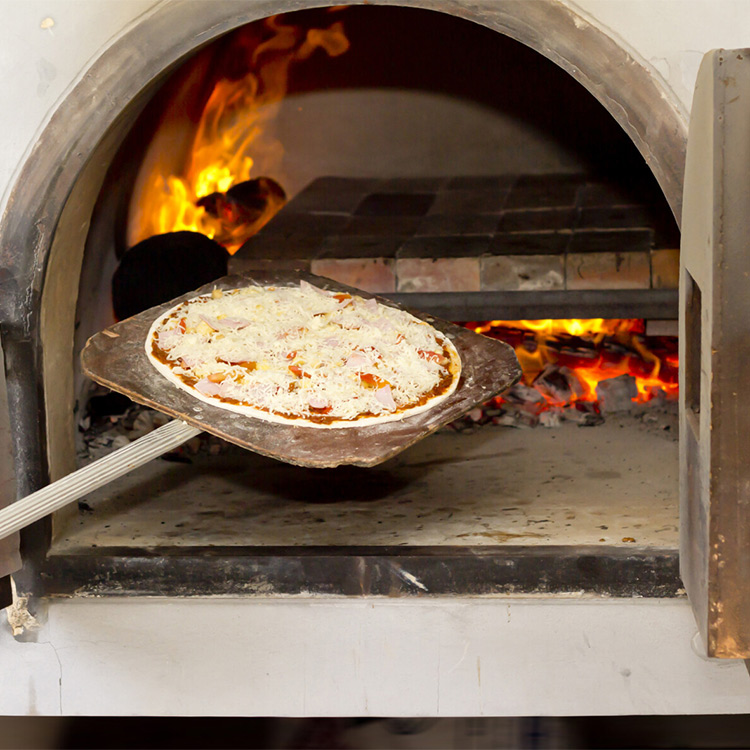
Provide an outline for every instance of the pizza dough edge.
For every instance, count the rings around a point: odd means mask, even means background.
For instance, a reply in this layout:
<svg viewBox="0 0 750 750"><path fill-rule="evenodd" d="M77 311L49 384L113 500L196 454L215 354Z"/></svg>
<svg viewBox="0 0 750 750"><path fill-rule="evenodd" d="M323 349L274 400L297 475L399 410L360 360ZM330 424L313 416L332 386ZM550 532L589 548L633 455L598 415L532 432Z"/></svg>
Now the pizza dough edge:
<svg viewBox="0 0 750 750"><path fill-rule="evenodd" d="M144 347L147 358L154 368L171 383L194 398L212 406L243 416L281 425L322 429L351 429L357 427L366 427L395 422L423 413L434 408L449 398L457 388L463 374L463 364L455 345L446 334L408 312L408 315L432 328L449 351L451 356L451 363L449 367L453 376L451 383L445 391L422 404L397 413L367 417L356 420L341 420L337 422L326 423L310 422L303 417L289 418L247 405L231 404L201 393L185 383L166 365L155 358L151 350L151 346L156 329L180 307L201 298L211 296L210 292L179 303L157 317L148 330ZM193 411L200 412L200 408L194 407ZM454 366L458 371L453 373Z"/></svg>

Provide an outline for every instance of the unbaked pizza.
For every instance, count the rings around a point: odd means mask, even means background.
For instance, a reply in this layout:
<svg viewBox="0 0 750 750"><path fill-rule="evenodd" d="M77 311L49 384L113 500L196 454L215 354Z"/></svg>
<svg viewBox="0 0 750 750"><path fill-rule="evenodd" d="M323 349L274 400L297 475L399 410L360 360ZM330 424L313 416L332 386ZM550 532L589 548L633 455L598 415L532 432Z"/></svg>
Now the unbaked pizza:
<svg viewBox="0 0 750 750"><path fill-rule="evenodd" d="M146 342L146 353L156 369L177 386L205 402L266 421L321 428L341 428L395 421L428 410L450 396L460 380L461 362L454 345L443 333L407 312L360 296L324 290L302 280L295 286L253 286L225 291L217 289L177 305L152 323Z"/></svg>

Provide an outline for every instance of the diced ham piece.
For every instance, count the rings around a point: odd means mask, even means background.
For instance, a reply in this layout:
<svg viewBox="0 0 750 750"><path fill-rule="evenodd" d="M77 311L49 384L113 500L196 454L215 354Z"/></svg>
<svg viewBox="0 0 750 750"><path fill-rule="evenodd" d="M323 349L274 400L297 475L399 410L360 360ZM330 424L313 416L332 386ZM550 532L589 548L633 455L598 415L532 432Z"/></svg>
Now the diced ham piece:
<svg viewBox="0 0 750 750"><path fill-rule="evenodd" d="M224 318L217 321L217 324L223 327L227 327L233 329L239 330L246 327L250 325L251 322L248 320L240 318Z"/></svg>
<svg viewBox="0 0 750 750"><path fill-rule="evenodd" d="M220 383L218 394L219 395L224 398L237 398L237 386L234 381L230 379L226 379Z"/></svg>
<svg viewBox="0 0 750 750"><path fill-rule="evenodd" d="M372 325L377 328L384 332L388 332L393 330L393 326L389 320L385 318L379 318L373 321Z"/></svg>
<svg viewBox="0 0 750 750"><path fill-rule="evenodd" d="M397 407L397 406L393 398L391 389L388 384L377 390L375 394L376 399L390 411L394 411Z"/></svg>
<svg viewBox="0 0 750 750"><path fill-rule="evenodd" d="M311 291L328 298L330 298L330 295L324 291L304 280L300 280L300 289L304 291Z"/></svg>
<svg viewBox="0 0 750 750"><path fill-rule="evenodd" d="M168 351L176 346L179 342L180 338L183 334L179 328L174 328L169 330L159 332L157 338L157 346L163 351Z"/></svg>
<svg viewBox="0 0 750 750"><path fill-rule="evenodd" d="M346 366L354 369L358 369L363 367L368 364L368 359L362 354L358 352L355 352L349 356L346 362Z"/></svg>
<svg viewBox="0 0 750 750"><path fill-rule="evenodd" d="M198 317L205 323L215 331L219 331L220 324L218 320L214 318L209 317L199 313Z"/></svg>
<svg viewBox="0 0 750 750"><path fill-rule="evenodd" d="M215 396L220 394L221 389L221 385L210 381L206 378L203 378L195 383L195 388L201 393L208 396Z"/></svg>
<svg viewBox="0 0 750 750"><path fill-rule="evenodd" d="M245 395L246 399L257 405L262 406L267 405L278 390L267 384L255 384L245 391Z"/></svg>
<svg viewBox="0 0 750 750"><path fill-rule="evenodd" d="M372 298L368 298L365 302L364 305L369 311L374 312L377 308L378 304L376 299Z"/></svg>
<svg viewBox="0 0 750 750"><path fill-rule="evenodd" d="M338 339L334 338L329 338L324 341L325 345L332 348L336 348L340 345L340 341Z"/></svg>
<svg viewBox="0 0 750 750"><path fill-rule="evenodd" d="M285 339L293 335L298 335L302 333L306 332L307 329L303 327L294 327L296 328L289 329L285 331L280 332L277 336L278 339Z"/></svg>
<svg viewBox="0 0 750 750"><path fill-rule="evenodd" d="M186 369L190 369L198 365L200 361L198 359L190 357L182 357L180 360L181 366Z"/></svg>
<svg viewBox="0 0 750 750"><path fill-rule="evenodd" d="M325 409L328 405L328 401L322 397L313 395L309 398L308 403L311 408L316 409Z"/></svg>

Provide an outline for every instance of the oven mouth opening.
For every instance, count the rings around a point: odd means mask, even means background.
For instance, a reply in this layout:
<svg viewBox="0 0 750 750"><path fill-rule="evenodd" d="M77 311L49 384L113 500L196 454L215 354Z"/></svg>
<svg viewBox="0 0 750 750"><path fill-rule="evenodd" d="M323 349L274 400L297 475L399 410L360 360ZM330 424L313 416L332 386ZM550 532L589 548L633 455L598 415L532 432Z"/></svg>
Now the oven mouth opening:
<svg viewBox="0 0 750 750"><path fill-rule="evenodd" d="M677 255L674 224L670 225L669 210L661 197L655 204L651 199L658 190L654 190L654 182L644 165L631 170L625 167L640 160L630 142L624 137L619 143L618 159L610 160L610 167L616 160L619 166L610 173L601 169L602 162L596 156L596 152L609 149L612 143L610 136L618 129L615 123L601 126L608 135L592 140L591 151L571 156L569 141L563 148L555 139L544 140L546 136L540 136L540 128L546 114L537 112L533 125L527 127L523 135L526 145L532 143L538 150L543 144L547 150L533 152L531 148L523 157L523 149L505 148L506 160L510 152L519 151L513 156L521 162L506 163L489 162L487 158L488 149L483 154L480 147L474 150L466 147L454 149L466 153L464 161L457 159L448 168L443 161L438 174L425 170L424 166L411 162L408 169L394 171L393 164L401 155L397 149L392 150L384 164L378 166L374 161L370 164L371 172L363 172L360 164L354 164L349 171L327 168L322 171L317 171L307 163L300 167L295 181L283 180L270 169L244 175L252 180L262 178L271 179L280 186L289 200L281 210L257 232L244 243L246 249L235 252L227 261L230 271L234 268L251 273L254 267L270 267L275 264L306 268L332 278L339 274L342 280L349 281L354 273L361 275L372 272L369 277L375 283L385 280L385 288L370 288L374 291L391 295L400 301L413 300L413 305L455 320L474 321L482 322L500 318L511 320L526 318L556 318L577 315L581 317L610 317L627 315L648 321L648 325L653 325L655 321L674 319L676 310L676 285L671 288L671 274ZM50 559L55 559L50 565L59 565L61 570L68 565L74 565L74 558L81 558L75 564L87 565L89 570L100 565L105 566L98 569L103 573L107 565L116 565L122 552L126 557L152 560L146 566L154 564L154 560L162 554L171 558L184 575L188 562L184 547L179 541L188 536L184 530L188 521L176 521L173 525L160 518L157 525L165 527L164 532L169 531L170 535L161 538L161 542L152 541L159 538L157 533L147 545L141 545L140 541L145 538L137 518L139 511L147 515L155 513L151 520L158 518L158 512L144 499L152 489L166 484L178 489L187 479L175 476L171 479L164 479L157 473L153 477L142 477L136 484L128 487L124 485L118 490L113 487L111 491L120 493L112 504L122 513L121 518L108 517L107 522L103 522L96 533L107 532L96 541L84 544L68 533L77 526L93 528L89 521L95 521L94 526L103 520L102 508L113 496L104 501L100 498L89 498L79 510L79 515L66 519L61 517L56 521L55 538ZM112 161L113 168L104 182L105 190L96 192L97 207L94 213L88 234L86 255L84 259L79 297L76 350L87 335L106 326L111 321L112 311L110 305L110 280L120 259L125 257L132 250L120 200L123 194L129 197L130 189L138 178L134 173L123 174L120 170L124 164L114 155ZM457 559L467 554L474 545L492 547L492 554L503 554L514 547L522 558L527 547L545 547L545 551L527 553L538 560L557 547L577 548L572 557L579 560L582 553L591 554L598 559L597 545L604 545L607 549L605 557L611 554L612 559L624 559L637 548L642 554L642 559L663 561L667 557L673 561L664 569L673 570L676 563L676 554L673 542L669 536L671 530L662 532L665 536L652 536L652 542L642 543L645 532L636 533L630 528L616 528L606 521L597 525L609 527L605 529L600 528L601 535L594 538L579 537L572 544L561 535L557 542L548 540L543 544L535 544L546 535L537 530L532 532L538 536L529 534L517 536L513 526L518 524L498 524L491 522L488 528L482 526L488 520L481 520L477 528L454 529L453 542L423 537L421 541L409 540L403 545L411 550L437 548L436 556L430 559L430 565L436 565L442 554L455 555ZM257 566L272 565L276 567L288 564L281 559L285 556L277 554L281 548L289 544L289 538L298 532L293 530L295 522L288 519L278 521L282 532L269 539L276 539L276 543L258 543L250 541L245 545L225 544L214 539L201 543L199 530L193 538L192 547L197 556L211 558L215 577L220 565L225 565L227 559L239 557L241 547L252 548L257 556L252 564ZM375 478L356 474L344 478L336 486L336 491L344 494L347 483L360 488L363 495L361 508L353 510L350 515L360 514L363 518L367 516L373 526L386 526L386 520L376 517L377 513L372 504L373 499L368 506L364 500L392 490L395 496L409 484L422 481L425 464L433 465L429 456L415 461L421 466L404 466L399 469L403 475L401 479ZM217 459L217 466L223 462L226 474L237 476L237 487L242 488L240 495L246 491L247 479L232 461L236 459L231 450L225 450L224 446L208 440L200 443L197 451L193 454L189 445L184 455L194 463L177 465L174 461L168 468L171 477L172 470L189 468L197 476L207 476L212 470L199 462ZM391 546L384 537L362 537L359 543L346 542L345 530L338 538L340 543L325 541L320 545L310 542L303 545L292 544L297 547L295 554L314 558L316 562L306 561L311 566L318 565L320 561L311 550L320 546L321 550L329 545L339 547L339 552L347 548L365 551L369 559L378 559L377 565L385 564L379 559L379 549ZM401 216L399 221L391 221L387 231L382 228L389 220L389 216L382 207L398 195L403 202L414 204L415 196L429 195L433 197L432 207L438 199L452 210L430 212L430 208L420 216ZM642 432L650 433L660 447L656 450L672 451L674 441L666 434L675 428L670 426L670 430L661 429L662 424L659 420L667 420L671 404L664 399L664 416L658 415L656 423L643 419L639 413L634 416L629 427L618 427L618 431L629 431L637 436ZM504 410L503 414L483 414L469 426L467 422L464 435L458 430L451 428L455 435L448 433L436 437L447 445L455 436L477 442L478 447L485 438L486 432L493 428L487 424L476 429L475 425L487 418L504 417L512 410L507 406L495 404L495 408ZM605 496L612 489L608 486L615 480L614 474L636 475L643 470L636 460L620 472L617 467L604 465L590 470L592 481L604 486ZM206 522L213 528L222 529L221 534L234 527L233 523L241 514L240 509L229 510L227 518L221 518L223 511L210 503L201 509L200 522ZM468 282L458 287L440 287L434 278L426 285L423 280L428 277L423 271L429 264L450 269L437 274L454 280L459 277L461 269L470 268L464 278L479 279L478 285L473 286ZM384 87L371 86L365 92L369 94L385 91L381 103L384 108L380 116L387 119L390 106L397 104L406 109L402 95L405 89L391 85ZM275 475L277 467L267 466L262 459L253 471L264 478L264 490L273 494L286 480ZM473 106L467 108L478 114L476 118L488 117L491 122L483 136L486 144L494 133L491 128L498 122L487 101L489 95L485 92L480 96L475 97L474 102L478 101L482 104L478 109ZM299 238L305 247L293 257L279 257L284 254L272 249L279 246L279 233L290 234L295 238ZM420 589L409 584L395 574L386 574L381 571L377 591L382 592L387 579L389 586L402 586L405 593L420 593ZM143 413L129 415L122 421L132 433L148 427L149 420L153 425L154 418ZM492 194L503 196L503 202L497 202L492 208L463 213L455 208L463 201L465 206L479 205ZM541 493L546 493L549 488L545 482L556 492L561 477L571 476L566 469L559 467L542 481ZM307 110L314 110L313 101L316 96L324 96L315 93L313 85L308 81L308 90L288 96L288 102L305 100ZM564 441L578 442L577 436L586 432L570 420L564 420L564 425L560 427L560 436L565 435ZM528 519L524 530L529 532L528 522L544 528L546 513L540 513L541 518L530 512L533 508L522 503L517 507L524 507L518 518ZM132 521L135 525L130 527L119 536L117 544L108 540L108 534L113 534L114 525L121 521L127 526L125 517L130 515L126 507L132 502L133 517L128 522ZM512 476L516 471L515 462L504 464L504 469L499 476L496 472L487 482L496 489L504 487L505 475ZM604 261L605 254L615 280L598 287L591 279L607 274L596 264ZM565 205L545 204L539 195L549 193L556 195L574 195L573 202ZM512 433L524 436L519 444L515 444L509 449L513 455L519 456L532 452L532 448L524 444L527 431L520 428ZM402 12L413 18L420 11L390 8L362 8L353 10L364 13L374 9L378 13L396 14ZM198 196L196 202L217 193L212 199L215 207L225 200L231 186L216 185L225 189ZM589 104L579 106L592 113L591 120L597 128L609 116L605 113L593 114L600 107L596 103L594 107ZM326 103L330 105L331 97L340 94L342 99L352 96L352 91L342 84L339 90L323 92ZM531 234L536 235L533 239L542 243L549 242L549 246L537 245L533 254L519 250L521 244L528 241ZM448 112L455 103L449 92L439 91L439 97L442 107L446 100L452 103L442 109L438 108L430 112ZM469 447L467 464L471 467L475 453L479 462L494 463L482 455L481 449ZM408 522L399 519L400 513L397 508L390 514L393 532ZM314 514L308 514L303 522L319 528L325 527L329 520L318 521ZM79 387L79 411L76 417L77 422L86 418L83 392ZM591 453L600 442L610 440L602 434L602 438L592 438L583 453ZM299 480L309 498L318 479ZM300 497L285 499L284 504L300 512ZM606 252L592 251L591 242L608 241ZM347 225L341 221L342 215L349 222L359 224L355 231L337 231ZM151 591L142 576L140 584L131 579L134 590ZM516 90L515 108L529 103L528 95L521 96ZM530 204L506 204L504 200L521 200L520 195L537 202ZM456 463L445 456L434 465L447 465L454 471ZM416 518L423 513L419 510L409 522L417 526L427 526L425 522ZM474 226L468 232L459 233L461 222L473 222ZM461 249L460 256L446 249L454 240ZM312 207L318 198L329 204L321 211ZM451 112L454 119L466 114L467 110L460 101L462 109ZM524 225L528 220L552 222L545 226ZM502 456L506 447L502 441L493 450L498 456ZM507 39L508 46L514 48L507 53L509 59L518 53L514 43ZM537 435L550 435L551 431L540 428L527 433ZM446 17L437 22L448 26L460 22ZM348 53L326 60L326 65L345 59ZM569 579L565 584L559 583L559 590L569 591L573 585ZM560 528L569 529L574 526L574 519L566 519ZM527 415L533 412L524 406L515 410L517 414ZM568 242L581 243L573 246L566 244L564 250L560 251L561 238ZM617 455L628 452L629 448L622 446L613 449ZM587 168L581 172L573 162L578 158ZM416 109L424 105L425 97L416 96ZM111 188L119 182L126 189L122 194ZM536 55L526 50L526 56L517 64L520 68L528 59L528 55ZM603 511L599 508L585 511L592 517ZM297 209L300 200L309 200L308 207ZM663 492L665 497L669 494L667 488L653 489L656 494ZM623 504L620 508L627 507L628 500L622 496L617 502ZM659 578L662 591L670 587L664 580ZM103 577L98 577L98 590L103 591ZM564 170L560 170L561 154L569 160L563 164ZM516 222L515 226L501 226L501 221ZM491 34L495 42L499 37L486 30L481 30L481 34ZM471 471L465 478L466 487L470 487ZM374 203L366 204L369 196L378 196ZM507 592L513 584L508 579L503 590ZM455 449L445 447L446 455L450 457ZM590 170L591 163L599 163L599 170ZM196 591L206 590L207 584L197 585ZM417 138L413 129L409 135L413 143ZM440 486L450 486L449 482L444 478L440 482ZM621 196L636 193L638 200ZM574 411L586 414L586 408L581 409L576 406ZM579 138L575 144L578 148L586 138ZM654 209L656 204L657 219L648 212ZM625 241L634 243L627 247L617 244ZM669 526L668 521L658 523L659 528ZM552 414L556 413L551 407L542 411ZM579 279L572 286L568 286L568 281L573 279ZM567 128L573 131L573 123L569 119ZM70 460L70 455L60 461L61 465ZM536 415L541 423L548 418L541 419L541 411ZM588 225L579 224L585 215ZM351 554L346 563L342 562L342 566L351 564ZM309 219L315 215L318 227ZM460 498L462 491L456 488L456 497ZM505 132L508 133L508 121L504 121ZM576 386L568 382L568 387L574 391ZM357 107L350 101L350 112ZM489 587L484 593L493 587L485 579L485 584ZM298 581L295 585L302 590L303 584ZM391 541L396 546L400 546L402 541ZM321 578L319 585L325 589L325 583ZM342 205L348 200L352 203L349 207ZM292 584L286 593L294 593ZM518 417L519 424L528 417ZM595 429L610 430L605 425ZM414 551L417 558L423 554L418 551ZM193 492L186 487L189 483L182 488L187 492ZM492 245L492 252L487 252L488 245ZM393 250L384 251L385 244ZM129 148L134 141L130 139L127 143ZM572 256L579 265L573 266ZM553 438L543 437L552 444ZM558 75L567 78L564 73L558 71ZM439 508L446 508L449 504L441 504ZM215 556L212 550L222 550ZM501 546L506 551L493 549ZM302 551L303 546L309 548L307 552ZM547 449L541 449L539 453L544 454ZM596 223L601 220L613 223ZM331 203L336 203L337 207L331 208ZM327 242L325 252L321 247ZM540 152L545 159L538 159ZM166 508L171 499L163 504ZM397 137L391 136L392 140L398 141ZM642 523L640 518L633 523ZM393 583L397 578L402 583ZM313 248L315 242L322 243ZM539 285L534 289L533 281ZM327 553L319 552L324 558ZM434 590L439 591L441 586L437 586ZM106 417L118 416L112 413ZM339 16L331 13L331 18ZM517 110L511 114L518 116ZM618 537L615 531L622 532ZM372 226L381 224L373 230ZM366 224L369 228L361 230ZM634 515L626 512L624 516ZM413 481L408 477L417 477ZM373 539L378 539L373 543L369 543ZM678 590L676 584L672 590ZM310 74L311 81L315 75ZM512 514L514 510L505 511ZM636 516L640 511L634 510ZM266 562L260 563L262 557ZM607 214L606 220L601 217ZM320 114L316 109L316 117ZM414 125L414 117L410 122ZM627 394L628 386L624 386ZM338 514L344 511L336 510ZM296 220L297 228L293 225ZM616 488L612 493L617 494ZM232 496L227 492L226 497ZM129 424L131 417L133 424ZM448 514L453 511L444 511ZM610 544L613 539L616 543ZM210 579L215 583L215 578Z"/></svg>

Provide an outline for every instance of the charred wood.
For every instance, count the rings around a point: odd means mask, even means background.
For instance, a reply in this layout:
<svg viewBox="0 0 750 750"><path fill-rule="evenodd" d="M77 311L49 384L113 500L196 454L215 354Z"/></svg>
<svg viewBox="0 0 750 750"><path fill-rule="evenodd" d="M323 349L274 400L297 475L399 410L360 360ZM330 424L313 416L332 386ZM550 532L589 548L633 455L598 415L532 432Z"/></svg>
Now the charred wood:
<svg viewBox="0 0 750 750"><path fill-rule="evenodd" d="M135 245L125 254L113 276L112 291L114 312L117 319L122 320L152 307L164 303L227 274L228 254L222 246L200 233L182 231L153 236Z"/></svg>
<svg viewBox="0 0 750 750"><path fill-rule="evenodd" d="M196 202L197 206L202 207L213 217L220 220L225 227L227 234L246 224L256 232L261 226L254 227L262 219L266 220L275 214L286 202L286 193L278 182L269 177L260 177L233 185L226 193L215 192L201 198Z"/></svg>

